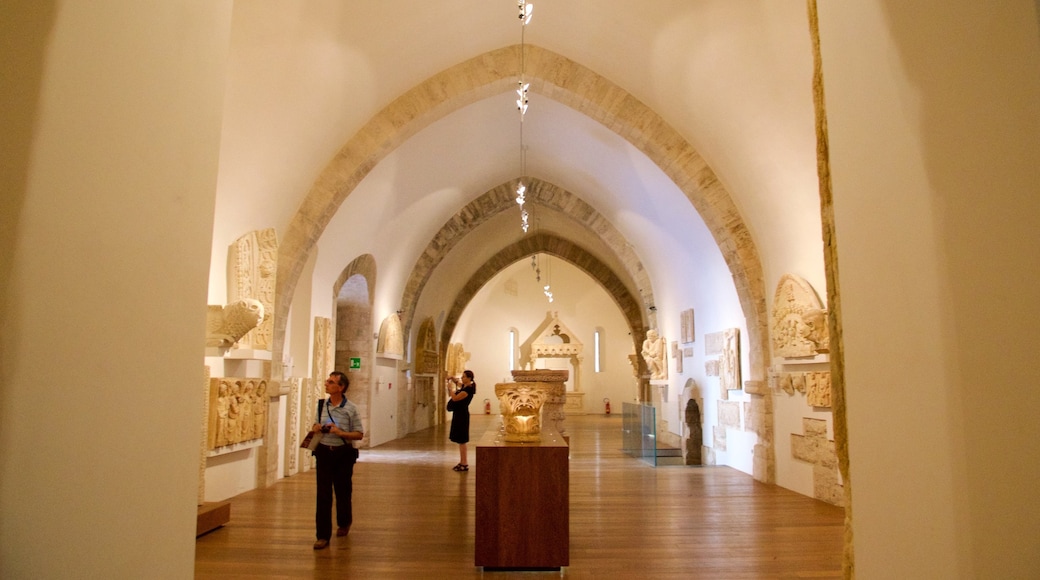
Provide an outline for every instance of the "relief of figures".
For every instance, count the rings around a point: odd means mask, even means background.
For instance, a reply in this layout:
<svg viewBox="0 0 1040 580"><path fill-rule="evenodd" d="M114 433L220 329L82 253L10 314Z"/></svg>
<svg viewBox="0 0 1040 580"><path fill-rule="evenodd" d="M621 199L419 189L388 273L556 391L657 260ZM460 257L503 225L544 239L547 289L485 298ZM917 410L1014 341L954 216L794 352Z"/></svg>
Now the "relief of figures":
<svg viewBox="0 0 1040 580"><path fill-rule="evenodd" d="M267 385L265 380L242 378L213 378L210 382L209 448L214 449L234 444L261 438L265 435L267 418Z"/></svg>
<svg viewBox="0 0 1040 580"><path fill-rule="evenodd" d="M794 275L785 274L778 284L774 298L771 326L773 354L778 357L791 358L813 357L817 354L829 352L829 335L827 324L826 311L812 286L806 281Z"/></svg>

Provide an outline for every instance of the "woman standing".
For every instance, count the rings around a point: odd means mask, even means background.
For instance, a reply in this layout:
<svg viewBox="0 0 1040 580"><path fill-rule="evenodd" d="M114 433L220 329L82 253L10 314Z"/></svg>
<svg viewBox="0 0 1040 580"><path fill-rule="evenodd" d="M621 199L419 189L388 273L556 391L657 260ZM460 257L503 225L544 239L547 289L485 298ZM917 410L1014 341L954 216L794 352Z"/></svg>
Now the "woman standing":
<svg viewBox="0 0 1040 580"><path fill-rule="evenodd" d="M467 444L469 440L470 413L468 408L475 396L476 386L474 379L474 373L470 370L464 370L461 379L454 377L449 378L448 392L449 400L448 407L453 416L449 434L449 440L459 445L460 461L453 469L460 472L468 471L467 452Z"/></svg>

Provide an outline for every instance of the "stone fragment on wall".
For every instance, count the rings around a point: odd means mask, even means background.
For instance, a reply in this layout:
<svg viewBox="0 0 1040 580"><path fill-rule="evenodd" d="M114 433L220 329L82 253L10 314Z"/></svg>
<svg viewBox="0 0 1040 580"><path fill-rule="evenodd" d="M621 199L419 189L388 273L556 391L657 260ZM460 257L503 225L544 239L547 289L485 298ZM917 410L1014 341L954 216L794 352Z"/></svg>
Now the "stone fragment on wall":
<svg viewBox="0 0 1040 580"><path fill-rule="evenodd" d="M203 409L201 430L198 482L198 490L197 505L202 505L205 501L205 474L209 447L210 413L210 394L211 370L209 366L204 366L203 379L201 394L203 401Z"/></svg>
<svg viewBox="0 0 1040 580"><path fill-rule="evenodd" d="M705 356L717 356L722 354L725 344L725 336L724 332L717 332L713 333L705 334Z"/></svg>
<svg viewBox="0 0 1040 580"><path fill-rule="evenodd" d="M332 322L330 318L320 317L314 317L312 377L316 384L323 384L325 380L334 369L334 344L332 332Z"/></svg>
<svg viewBox="0 0 1040 580"><path fill-rule="evenodd" d="M807 390L807 403L812 406L817 407L832 407L831 375L829 371L821 371L819 372L806 373L812 378L808 381Z"/></svg>
<svg viewBox="0 0 1040 580"><path fill-rule="evenodd" d="M421 374L437 374L439 371L439 357L437 347L437 342L435 332L435 324L432 318L427 317L420 325L416 342L416 350L415 363L416 373Z"/></svg>
<svg viewBox="0 0 1040 580"><path fill-rule="evenodd" d="M258 300L264 307L264 317L257 326L238 341L239 347L260 350L271 350L273 340L273 320L278 247L277 238L273 227L247 233L230 245L227 267L228 277L228 305L246 299Z"/></svg>
<svg viewBox="0 0 1040 580"><path fill-rule="evenodd" d="M404 351L403 330L400 318L397 313L391 313L381 324L376 347L376 353L388 358L395 358L399 359L403 358Z"/></svg>
<svg viewBox="0 0 1040 580"><path fill-rule="evenodd" d="M219 305L207 305L207 323L206 346L217 348L228 348L239 346L239 341L260 324L265 314L264 306L256 299L242 299L223 306Z"/></svg>
<svg viewBox="0 0 1040 580"><path fill-rule="evenodd" d="M290 379L289 392L287 398L285 441L285 455L284 460L286 476L291 476L297 474L299 470L300 448L301 437L305 431L302 427L301 420L301 410L300 399L304 392L305 379L301 377L294 377Z"/></svg>
<svg viewBox="0 0 1040 580"><path fill-rule="evenodd" d="M724 399L728 398L728 391L742 389L739 341L739 329L732 328L724 331L724 338L723 351L720 359L720 366L719 371L721 387L721 394Z"/></svg>
<svg viewBox="0 0 1040 580"><path fill-rule="evenodd" d="M837 456L835 442L827 438L827 422L821 419L803 418L803 434L791 434L791 441L792 456L796 459L813 464L814 497L840 507L844 502L844 491L839 479Z"/></svg>
<svg viewBox="0 0 1040 580"><path fill-rule="evenodd" d="M719 423L721 426L739 430L741 427L741 403L737 401L718 401L718 411Z"/></svg>
<svg viewBox="0 0 1040 580"><path fill-rule="evenodd" d="M785 274L778 283L774 298L771 333L774 357L797 358L812 357L819 353L829 352L829 337L825 310L816 292L808 282L797 276L790 274Z"/></svg>
<svg viewBox="0 0 1040 580"><path fill-rule="evenodd" d="M445 370L448 377L460 377L463 372L467 369L468 362L471 356L471 353L466 352L462 343L450 343L445 358Z"/></svg>
<svg viewBox="0 0 1040 580"><path fill-rule="evenodd" d="M727 449L726 445L727 441L726 427L719 425L717 425L712 427L713 433L713 446L714 450L725 452ZM712 455L714 459L714 453Z"/></svg>

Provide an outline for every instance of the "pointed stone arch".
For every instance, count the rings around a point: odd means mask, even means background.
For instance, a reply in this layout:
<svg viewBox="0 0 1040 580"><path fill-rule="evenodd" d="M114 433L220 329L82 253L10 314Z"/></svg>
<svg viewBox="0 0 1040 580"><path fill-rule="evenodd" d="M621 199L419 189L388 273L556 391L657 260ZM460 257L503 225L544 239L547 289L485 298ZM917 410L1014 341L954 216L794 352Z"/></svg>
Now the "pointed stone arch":
<svg viewBox="0 0 1040 580"><path fill-rule="evenodd" d="M579 245L560 237L545 233L537 233L525 237L501 250L481 265L465 283L456 296L443 322L440 343L447 345L463 311L479 290L499 272L514 263L537 253L545 253L566 261L583 271L596 281L616 302L631 331L634 350L638 352L646 330L643 305L628 289L617 275L605 264ZM645 375L644 362L640 358L639 376Z"/></svg>
<svg viewBox="0 0 1040 580"><path fill-rule="evenodd" d="M693 146L645 104L596 72L554 52L526 44L525 69L533 91L541 93L595 119L642 151L683 191L709 228L730 270L747 323L751 378L764 379L768 337L765 290L760 259L747 227L728 192ZM291 299L308 254L343 201L376 164L407 139L440 118L473 102L511 90L521 54L521 46L515 45L484 53L436 74L400 96L378 113L341 148L316 181L290 223L280 246L277 281L274 350L281 353Z"/></svg>

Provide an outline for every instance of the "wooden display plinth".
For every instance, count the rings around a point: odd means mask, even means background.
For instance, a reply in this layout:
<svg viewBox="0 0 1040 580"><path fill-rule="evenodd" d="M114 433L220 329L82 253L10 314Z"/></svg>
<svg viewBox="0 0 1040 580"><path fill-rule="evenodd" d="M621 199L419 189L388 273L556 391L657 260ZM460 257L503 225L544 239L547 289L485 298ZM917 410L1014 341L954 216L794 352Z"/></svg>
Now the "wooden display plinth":
<svg viewBox="0 0 1040 580"><path fill-rule="evenodd" d="M197 528L196 533L197 537L224 525L230 521L230 510L231 506L229 501L206 503L202 505L198 506L197 523Z"/></svg>
<svg viewBox="0 0 1040 580"><path fill-rule="evenodd" d="M569 449L565 441L554 431L542 431L541 441L532 443L508 443L503 441L497 427L488 431L477 444L476 457L475 564L486 569L529 570L556 570L569 564Z"/></svg>

